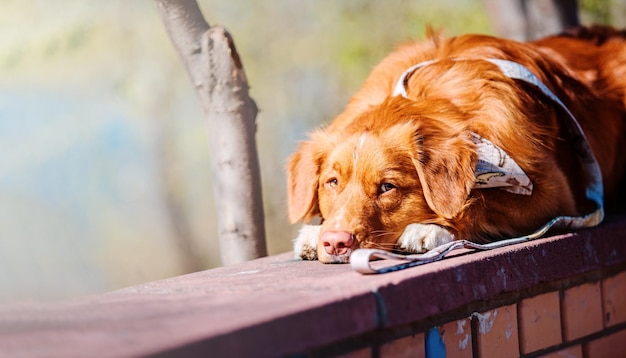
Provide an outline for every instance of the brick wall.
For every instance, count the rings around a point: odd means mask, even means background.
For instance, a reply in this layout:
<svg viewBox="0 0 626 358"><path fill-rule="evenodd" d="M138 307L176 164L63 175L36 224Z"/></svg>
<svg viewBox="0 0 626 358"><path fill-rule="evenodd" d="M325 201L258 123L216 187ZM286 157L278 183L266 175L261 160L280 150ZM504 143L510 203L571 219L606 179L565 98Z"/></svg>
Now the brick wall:
<svg viewBox="0 0 626 358"><path fill-rule="evenodd" d="M338 355L352 357L566 357L574 358L626 357L626 266L622 263L609 267L589 266L584 270L572 270L583 274L561 274L561 279L549 280L540 280L533 285L494 295L479 302L471 302L460 308L412 322L401 328L381 330L362 337L308 352L312 356ZM553 265L561 265L571 256L589 249L591 247L567 247L557 255L551 257ZM618 251L626 245L624 232L619 229L619 239L613 243ZM540 268L536 268L535 275L542 275ZM597 232L599 238L605 236Z"/></svg>
<svg viewBox="0 0 626 358"><path fill-rule="evenodd" d="M440 323L425 331L393 339L376 346L358 349L346 355L363 357L375 355L382 357L517 357L521 356L538 357L570 357L574 358L619 357L626 353L626 272L621 272L594 282L586 282L565 288L535 295L479 312L473 312L466 317Z"/></svg>
<svg viewBox="0 0 626 358"><path fill-rule="evenodd" d="M466 253L437 262L383 275L359 275L347 265L324 265L317 262L293 260L289 253L130 287L122 290L55 303L0 306L0 356L59 356L120 357L157 355L163 357L280 357L284 356L307 357L530 357L626 357L626 217L615 217L592 229L550 237L491 251Z"/></svg>

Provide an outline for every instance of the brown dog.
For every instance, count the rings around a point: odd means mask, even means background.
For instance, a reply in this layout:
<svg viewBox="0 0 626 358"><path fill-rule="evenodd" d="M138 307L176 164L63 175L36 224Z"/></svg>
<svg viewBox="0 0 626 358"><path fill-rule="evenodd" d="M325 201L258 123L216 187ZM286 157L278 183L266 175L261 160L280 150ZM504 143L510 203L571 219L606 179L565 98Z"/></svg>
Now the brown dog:
<svg viewBox="0 0 626 358"><path fill-rule="evenodd" d="M581 136L573 135L569 122L577 120L585 134L601 171L600 190L600 208L604 184L604 198L608 210L623 200L626 164L626 43L624 34L606 27L594 27L526 44L486 36L470 35L446 39L431 35L428 41L403 45L377 66L343 112L326 128L315 131L290 159L288 166L288 190L289 218L294 222L320 216L323 224L304 227L295 243L296 256L328 263L347 262L351 252L358 248L378 248L420 253L456 239L465 239L481 242L528 234L558 216L580 217L598 209L588 194L593 178L587 175L584 160L579 160ZM507 75L500 62L521 67L542 83L535 84ZM508 166L506 170L479 172L478 166ZM501 184L487 185L492 179Z"/></svg>

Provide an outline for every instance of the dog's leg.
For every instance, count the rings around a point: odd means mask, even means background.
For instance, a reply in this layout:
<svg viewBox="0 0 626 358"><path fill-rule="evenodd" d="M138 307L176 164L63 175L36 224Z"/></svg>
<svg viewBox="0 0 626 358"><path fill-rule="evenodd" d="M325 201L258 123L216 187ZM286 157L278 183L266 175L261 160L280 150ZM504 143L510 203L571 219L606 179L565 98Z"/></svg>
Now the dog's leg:
<svg viewBox="0 0 626 358"><path fill-rule="evenodd" d="M317 260L317 243L320 235L321 225L303 225L299 232L298 237L294 241L294 250L295 258L300 258L304 260Z"/></svg>
<svg viewBox="0 0 626 358"><path fill-rule="evenodd" d="M446 229L440 226L432 224L410 224L405 229L403 233L398 240L396 247L401 250L416 253L423 253L443 244L448 243L455 240L455 237Z"/></svg>

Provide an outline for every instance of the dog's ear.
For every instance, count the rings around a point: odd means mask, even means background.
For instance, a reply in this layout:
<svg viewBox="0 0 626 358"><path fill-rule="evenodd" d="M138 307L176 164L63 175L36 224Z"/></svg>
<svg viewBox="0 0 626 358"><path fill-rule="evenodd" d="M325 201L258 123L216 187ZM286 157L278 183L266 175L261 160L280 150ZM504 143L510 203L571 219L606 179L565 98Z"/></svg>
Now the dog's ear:
<svg viewBox="0 0 626 358"><path fill-rule="evenodd" d="M437 214L447 219L452 219L463 209L470 192L475 182L474 170L477 160L475 146L468 135L447 133L429 127L424 134L419 129L416 135L418 154L414 161L423 190L424 196L429 207Z"/></svg>
<svg viewBox="0 0 626 358"><path fill-rule="evenodd" d="M319 153L317 153L314 142L310 141L306 141L301 144L299 150L290 157L287 167L288 207L289 218L292 223L302 220L307 221L319 214L318 199L318 193L319 169L320 165L319 160Z"/></svg>

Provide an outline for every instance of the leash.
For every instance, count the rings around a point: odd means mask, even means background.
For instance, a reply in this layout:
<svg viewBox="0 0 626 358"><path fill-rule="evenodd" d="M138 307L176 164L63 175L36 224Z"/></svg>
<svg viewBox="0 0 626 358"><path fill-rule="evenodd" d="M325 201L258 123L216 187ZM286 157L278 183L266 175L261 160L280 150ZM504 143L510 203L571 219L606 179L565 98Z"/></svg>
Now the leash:
<svg viewBox="0 0 626 358"><path fill-rule="evenodd" d="M350 255L350 264L355 271L364 274L377 274L391 272L429 263L443 259L451 252L461 249L490 250L533 240L543 236L550 228L568 228L575 229L592 227L598 225L604 218L602 177L599 165L593 153L581 126L571 112L554 93L547 88L532 72L525 67L515 62L498 59L485 59L498 67L506 76L532 84L540 90L557 105L571 119L565 122L572 140L578 147L576 152L579 160L582 165L589 184L586 189L586 197L597 205L597 209L589 214L577 217L561 216L554 218L534 232L528 235L494 242L486 244L479 244L466 240L457 240L437 247L423 254L402 255L376 249L357 249ZM401 75L394 89L393 95L407 97L406 86L410 75L418 69L438 61L433 60L420 63L409 68ZM400 260L405 262L394 265L377 268L373 267L370 262L375 259Z"/></svg>

